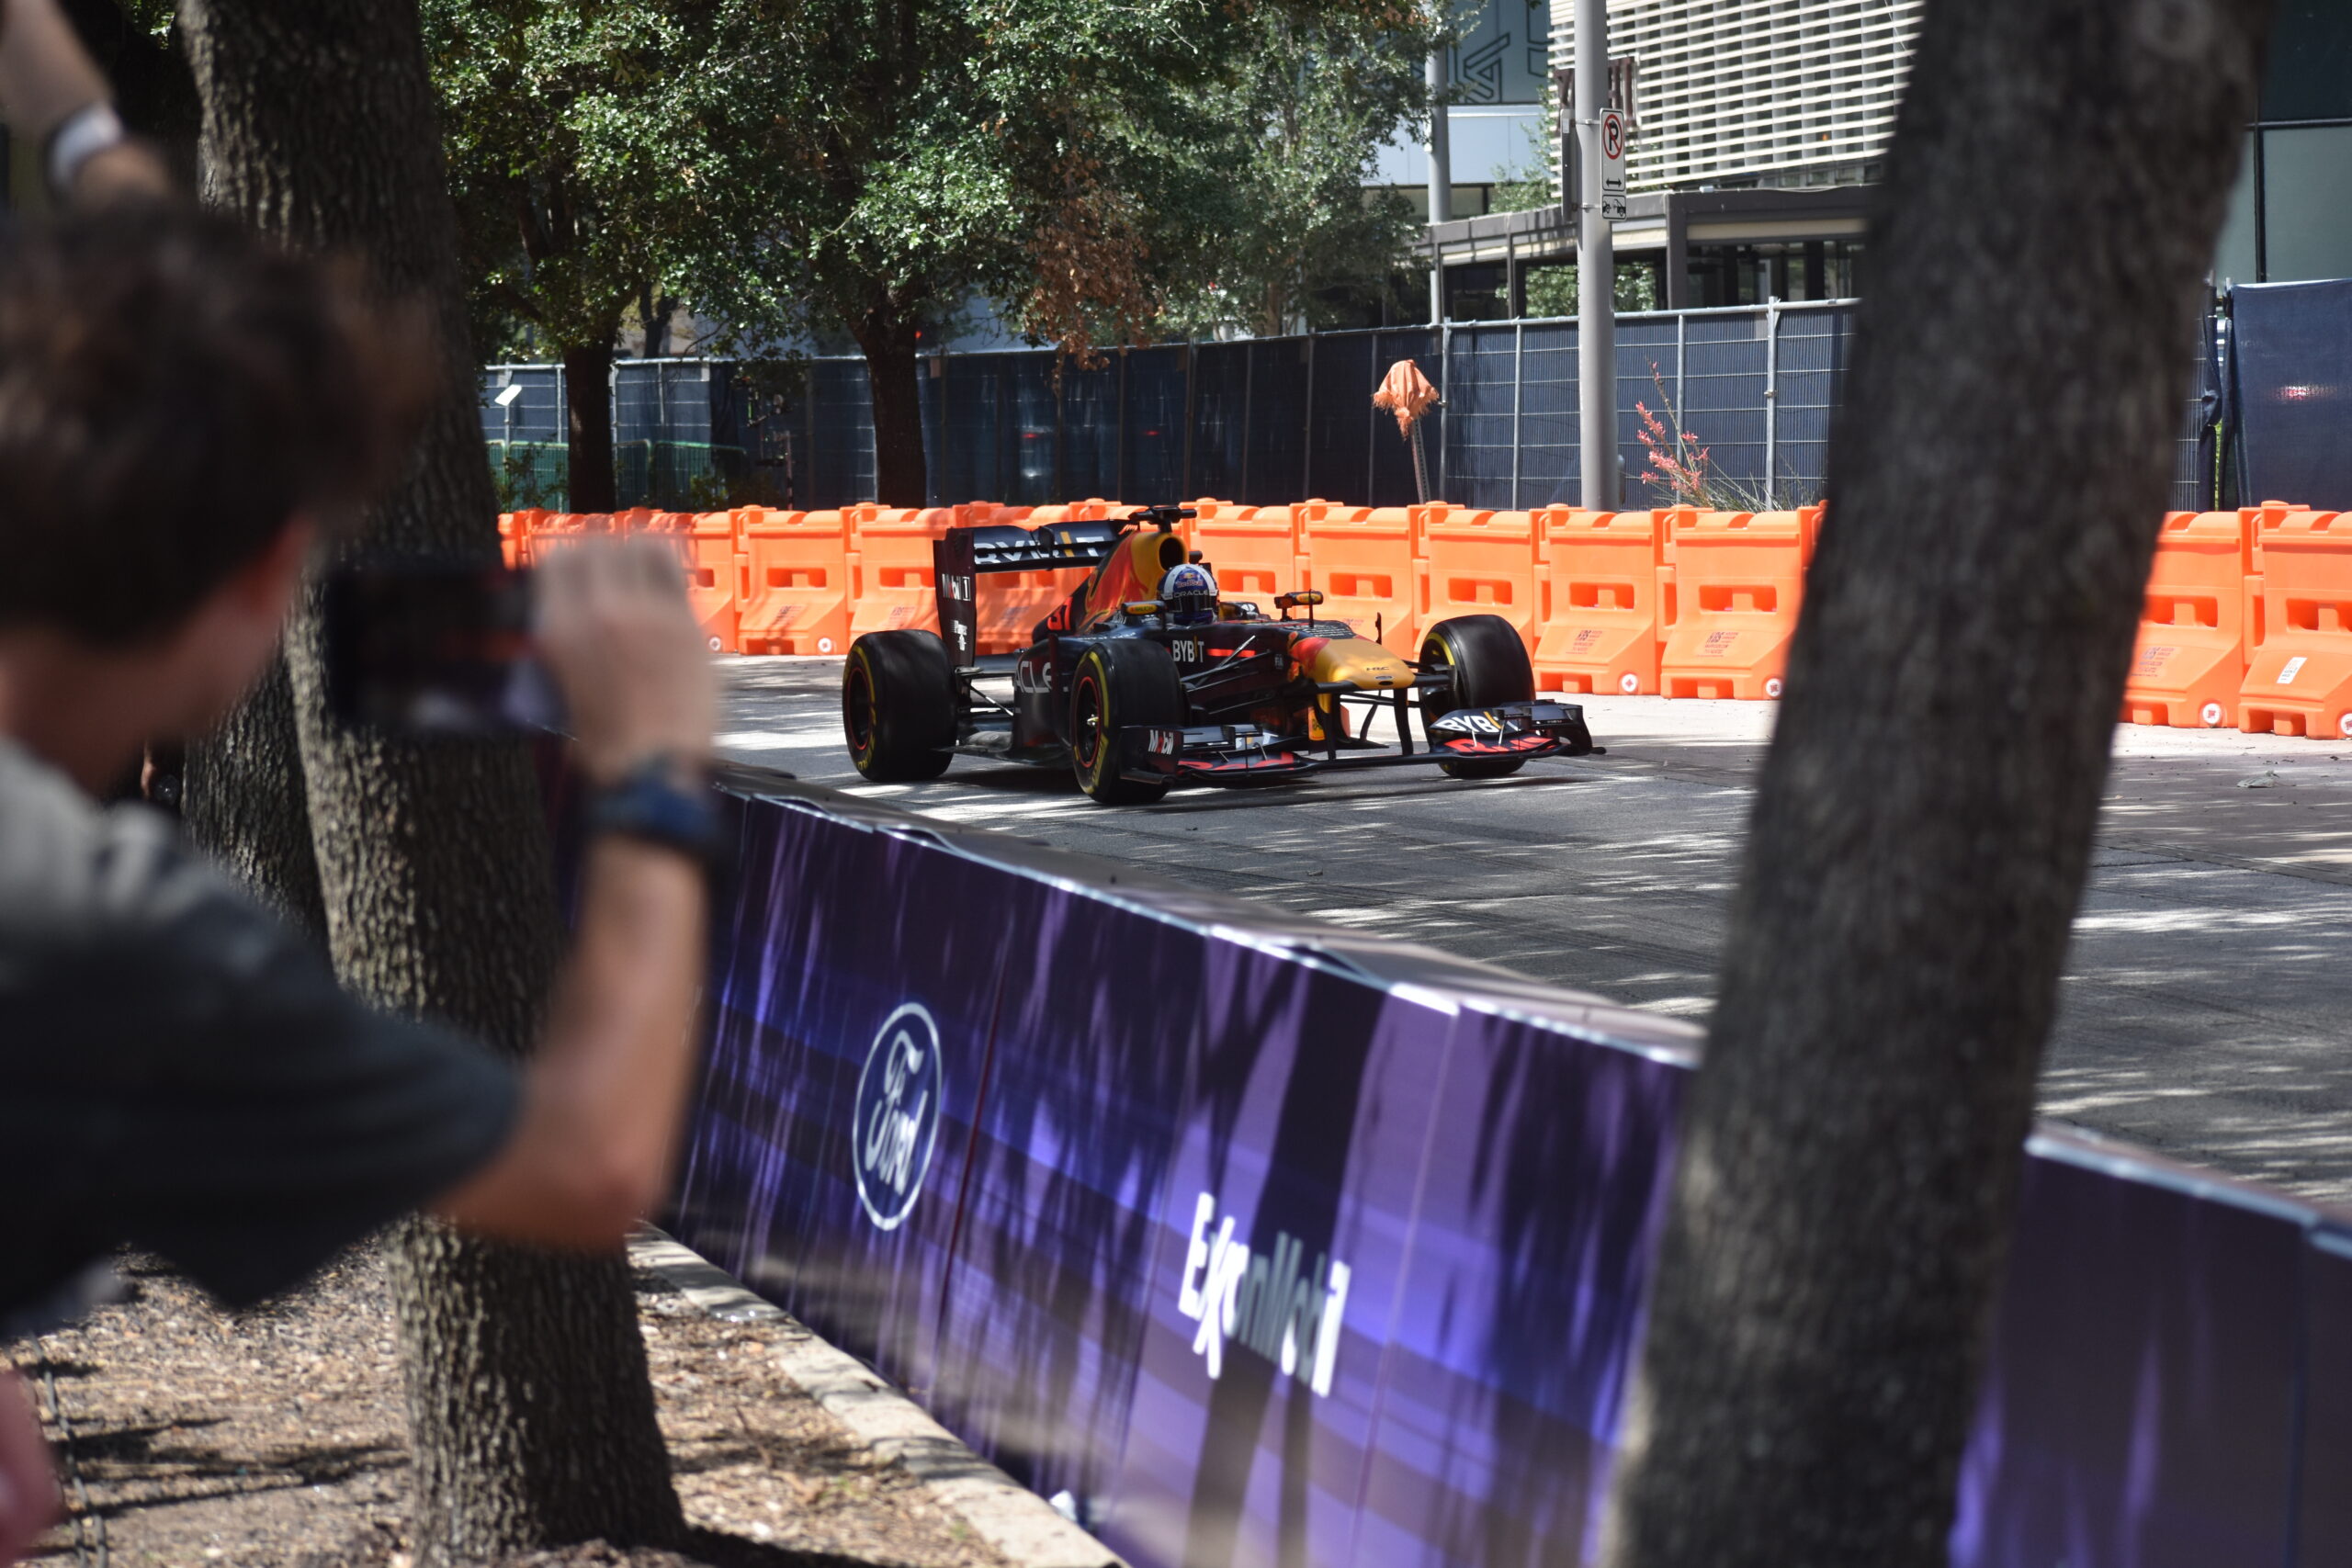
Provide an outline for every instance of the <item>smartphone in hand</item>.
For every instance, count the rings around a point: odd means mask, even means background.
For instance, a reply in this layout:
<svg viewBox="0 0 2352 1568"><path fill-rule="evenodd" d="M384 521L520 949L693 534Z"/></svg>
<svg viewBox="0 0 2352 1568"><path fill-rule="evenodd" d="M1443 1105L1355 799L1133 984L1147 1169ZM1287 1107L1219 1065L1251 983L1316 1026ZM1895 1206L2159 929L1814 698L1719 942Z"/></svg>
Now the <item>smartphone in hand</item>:
<svg viewBox="0 0 2352 1568"><path fill-rule="evenodd" d="M408 735L492 736L562 729L564 716L559 690L532 648L533 596L529 571L503 567L403 561L398 564L338 568L325 581L323 612L328 705L338 721Z"/></svg>

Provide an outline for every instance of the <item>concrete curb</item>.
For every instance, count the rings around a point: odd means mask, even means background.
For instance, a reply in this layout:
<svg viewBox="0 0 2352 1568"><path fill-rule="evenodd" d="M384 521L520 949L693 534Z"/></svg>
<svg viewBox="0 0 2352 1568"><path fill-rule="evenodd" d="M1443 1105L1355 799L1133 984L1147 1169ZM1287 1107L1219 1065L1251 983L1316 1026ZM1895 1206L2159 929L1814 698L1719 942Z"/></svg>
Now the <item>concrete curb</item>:
<svg viewBox="0 0 2352 1568"><path fill-rule="evenodd" d="M1017 1568L1126 1568L1120 1558L1044 1501L973 1451L863 1363L834 1348L672 1236L647 1225L628 1245L632 1262L659 1273L701 1310L724 1321L785 1323L793 1333L775 1353L786 1374L868 1446L917 1477L941 1505L961 1518Z"/></svg>

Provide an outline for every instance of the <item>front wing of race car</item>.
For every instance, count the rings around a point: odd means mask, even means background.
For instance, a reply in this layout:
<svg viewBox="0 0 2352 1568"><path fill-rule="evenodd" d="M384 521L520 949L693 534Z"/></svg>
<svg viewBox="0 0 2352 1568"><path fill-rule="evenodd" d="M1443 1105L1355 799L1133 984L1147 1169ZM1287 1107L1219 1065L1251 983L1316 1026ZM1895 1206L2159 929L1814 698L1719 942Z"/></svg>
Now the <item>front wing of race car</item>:
<svg viewBox="0 0 2352 1568"><path fill-rule="evenodd" d="M1129 727L1121 731L1122 773L1138 781L1169 780L1226 785L1313 773L1386 766L1585 754L1597 752L1578 705L1537 701L1450 712L1430 724L1426 743L1417 744L1409 736L1395 747L1345 750L1301 736L1280 736L1248 724L1188 728Z"/></svg>

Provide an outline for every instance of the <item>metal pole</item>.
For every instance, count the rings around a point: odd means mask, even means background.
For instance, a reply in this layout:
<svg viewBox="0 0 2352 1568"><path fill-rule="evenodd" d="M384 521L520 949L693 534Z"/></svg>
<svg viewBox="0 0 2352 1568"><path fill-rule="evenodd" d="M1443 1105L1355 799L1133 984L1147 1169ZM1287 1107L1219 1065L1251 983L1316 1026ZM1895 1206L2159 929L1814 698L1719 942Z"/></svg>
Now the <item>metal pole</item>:
<svg viewBox="0 0 2352 1568"><path fill-rule="evenodd" d="M1442 45L1430 52L1425 72L1431 102L1429 135L1429 220L1430 226L1430 322L1442 323L1445 318L1443 258L1434 228L1452 220L1450 129L1447 106L1443 100L1448 88L1449 65L1446 46Z"/></svg>
<svg viewBox="0 0 2352 1568"><path fill-rule="evenodd" d="M1608 92L1608 38L1606 0L1576 0L1574 43L1576 149L1580 177L1577 207L1579 306L1578 316L1581 494L1586 510L1612 511L1617 507L1613 305L1613 231L1601 214L1600 129Z"/></svg>
<svg viewBox="0 0 2352 1568"><path fill-rule="evenodd" d="M1305 492L1303 499L1314 499L1313 479L1316 348L1316 338L1310 330L1306 339L1305 350L1306 379L1303 421L1302 489Z"/></svg>
<svg viewBox="0 0 2352 1568"><path fill-rule="evenodd" d="M1180 492L1182 499L1193 499L1193 427L1195 405L1194 396L1197 367L1194 344L1188 342L1184 346L1184 406Z"/></svg>
<svg viewBox="0 0 2352 1568"><path fill-rule="evenodd" d="M1777 479L1777 353L1778 327L1781 317L1778 296L1769 299L1766 316L1767 356L1764 395L1765 409L1764 476L1764 496L1768 506L1774 504Z"/></svg>
<svg viewBox="0 0 2352 1568"><path fill-rule="evenodd" d="M1244 348L1244 398L1239 478L1235 499L1248 504L1256 504L1250 486L1251 435L1254 420L1254 373L1258 344L1253 341Z"/></svg>
<svg viewBox="0 0 2352 1568"><path fill-rule="evenodd" d="M1685 386L1686 372L1688 316L1686 311L1676 311L1676 373L1675 398L1678 419L1688 400Z"/></svg>
<svg viewBox="0 0 2352 1568"><path fill-rule="evenodd" d="M1424 414L1422 423L1433 424L1442 419L1450 389L1451 326L1442 324L1439 331L1439 383L1440 395L1437 406ZM1442 424L1438 429L1439 449L1436 464L1436 489L1427 500L1444 500L1448 482L1447 445Z"/></svg>
<svg viewBox="0 0 2352 1568"><path fill-rule="evenodd" d="M1524 319L1514 322L1512 444L1510 505L1512 510L1520 510L1522 465L1523 370Z"/></svg>

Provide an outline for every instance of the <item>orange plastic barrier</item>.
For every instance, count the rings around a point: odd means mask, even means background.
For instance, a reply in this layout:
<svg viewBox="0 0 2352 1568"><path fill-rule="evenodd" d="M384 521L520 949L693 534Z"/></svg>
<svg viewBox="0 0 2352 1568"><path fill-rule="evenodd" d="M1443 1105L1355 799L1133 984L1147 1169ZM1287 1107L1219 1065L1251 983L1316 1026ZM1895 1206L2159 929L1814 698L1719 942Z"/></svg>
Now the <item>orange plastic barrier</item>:
<svg viewBox="0 0 2352 1568"><path fill-rule="evenodd" d="M1793 633L1820 514L1817 507L1802 512L1745 513L1698 512L1677 517L1672 530L1674 557L1661 585L1669 585L1675 606L1660 661L1660 682L1667 696L1679 698L1779 698L1789 643Z"/></svg>
<svg viewBox="0 0 2352 1568"><path fill-rule="evenodd" d="M539 525L534 528L527 540L526 563L534 566L543 563L554 550L583 537L614 533L614 517L610 514L556 513L540 513Z"/></svg>
<svg viewBox="0 0 2352 1568"><path fill-rule="evenodd" d="M909 627L938 632L932 542L958 522L956 508L891 509L863 502L841 510L850 530L851 637L872 631Z"/></svg>
<svg viewBox="0 0 2352 1568"><path fill-rule="evenodd" d="M1538 512L1540 565L1532 655L1539 690L1576 694L1657 694L1664 628L1660 615L1661 583L1676 519L1697 515L1690 507L1646 512L1597 513L1560 506Z"/></svg>
<svg viewBox="0 0 2352 1568"><path fill-rule="evenodd" d="M1298 586L1321 592L1326 597L1316 615L1351 623L1362 637L1378 636L1390 649L1408 659L1418 657L1420 621L1416 612L1416 549L1411 509L1349 507L1324 501L1311 501L1292 507L1301 557Z"/></svg>
<svg viewBox="0 0 2352 1568"><path fill-rule="evenodd" d="M1418 611L1423 628L1452 616L1478 614L1497 615L1511 624L1524 640L1531 640L1536 618L1536 530L1531 513L1492 512L1434 502L1412 510L1418 520L1419 591Z"/></svg>
<svg viewBox="0 0 2352 1568"><path fill-rule="evenodd" d="M2246 648L2249 660L2263 641L2266 629L2263 596L2263 542L2269 533L2281 526L2288 516L2314 510L2306 505L2278 501L2266 501L2252 510L2250 570L2245 581L2244 621L2246 631Z"/></svg>
<svg viewBox="0 0 2352 1568"><path fill-rule="evenodd" d="M2236 512L2166 513L2159 535L2122 706L2124 722L2186 728L2212 728L2236 725L2239 692L2245 680L2248 654L2245 583L2251 572L2257 507Z"/></svg>
<svg viewBox="0 0 2352 1568"><path fill-rule="evenodd" d="M1133 510L1120 502L1098 497L1077 502L1021 509L1028 525L1034 526L1050 523L1107 520L1115 517L1122 518Z"/></svg>
<svg viewBox="0 0 2352 1568"><path fill-rule="evenodd" d="M689 598L711 651L740 652L741 610L737 529L734 514L721 512L676 517L684 526L679 531Z"/></svg>
<svg viewBox="0 0 2352 1568"><path fill-rule="evenodd" d="M520 568L529 564L531 536L552 514L540 509L527 509L501 514L499 520L502 559L509 569Z"/></svg>
<svg viewBox="0 0 2352 1568"><path fill-rule="evenodd" d="M742 653L836 655L846 652L850 632L849 526L838 510L813 513L753 506L735 511L739 649Z"/></svg>
<svg viewBox="0 0 2352 1568"><path fill-rule="evenodd" d="M2238 727L2245 732L2352 739L2352 513L2293 510L2271 520L2258 515L2261 642L2253 649L2239 697Z"/></svg>
<svg viewBox="0 0 2352 1568"><path fill-rule="evenodd" d="M1197 512L1189 527L1188 544L1205 558L1226 599L1255 600L1270 614L1273 595L1298 588L1301 568L1297 529L1289 506L1247 507L1204 498L1186 503Z"/></svg>

